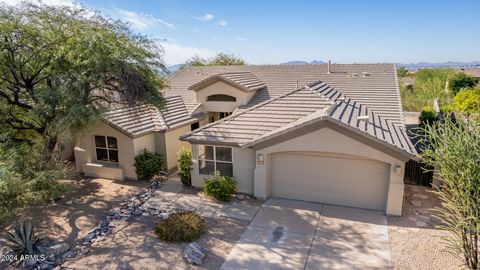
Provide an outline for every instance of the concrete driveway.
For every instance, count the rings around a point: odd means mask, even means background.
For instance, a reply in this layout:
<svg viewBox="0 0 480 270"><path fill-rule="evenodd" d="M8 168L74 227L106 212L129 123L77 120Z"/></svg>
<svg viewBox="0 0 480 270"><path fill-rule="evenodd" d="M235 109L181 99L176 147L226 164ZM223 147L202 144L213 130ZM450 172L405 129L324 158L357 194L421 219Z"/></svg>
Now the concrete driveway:
<svg viewBox="0 0 480 270"><path fill-rule="evenodd" d="M390 269L390 254L388 242L388 232L385 214L381 212L338 206L282 199L271 198L260 209L228 256L221 269Z"/></svg>

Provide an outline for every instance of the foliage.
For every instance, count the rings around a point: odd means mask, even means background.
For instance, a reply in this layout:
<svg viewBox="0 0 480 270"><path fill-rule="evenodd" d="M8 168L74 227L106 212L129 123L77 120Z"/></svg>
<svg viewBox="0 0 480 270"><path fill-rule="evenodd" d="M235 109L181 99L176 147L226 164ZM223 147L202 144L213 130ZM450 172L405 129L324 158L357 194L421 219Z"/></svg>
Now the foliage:
<svg viewBox="0 0 480 270"><path fill-rule="evenodd" d="M451 92L446 92L445 89L448 78L454 74L454 71L450 69L421 69L414 74L416 79L412 87L414 91L410 91L401 85L400 89L403 107L404 111L419 111L426 106L432 106L434 98L439 98L439 103L443 105L450 103L452 98Z"/></svg>
<svg viewBox="0 0 480 270"><path fill-rule="evenodd" d="M400 77L407 77L409 75L409 71L403 66L397 69L397 76Z"/></svg>
<svg viewBox="0 0 480 270"><path fill-rule="evenodd" d="M229 177L221 175L217 170L212 177L205 179L204 191L207 196L211 196L215 198L220 201L228 201L231 199L231 195L236 192L236 181Z"/></svg>
<svg viewBox="0 0 480 270"><path fill-rule="evenodd" d="M44 239L34 232L34 224L30 222L24 221L14 227L14 232L8 232L7 237L7 244L13 254L18 256L25 255L36 255L40 253L39 246L43 243Z"/></svg>
<svg viewBox="0 0 480 270"><path fill-rule="evenodd" d="M161 240L169 242L190 242L199 238L204 232L206 227L206 223L198 214L191 212L184 212L180 213L175 213L171 215L166 219L159 222L154 230L157 235Z"/></svg>
<svg viewBox="0 0 480 270"><path fill-rule="evenodd" d="M469 90L462 90L458 92L454 98L454 100L452 103L452 107L458 112L463 112L467 114L478 113L480 112L480 90L476 89L473 89Z"/></svg>
<svg viewBox="0 0 480 270"><path fill-rule="evenodd" d="M198 56L195 56L186 61L185 64L183 64L181 68L183 68L187 66L219 66L242 65L246 65L247 63L245 60L237 56L232 54L228 54L220 52L213 57L208 59L205 59Z"/></svg>
<svg viewBox="0 0 480 270"><path fill-rule="evenodd" d="M480 252L479 248L480 228L480 146L480 121L468 121L460 119L455 123L447 121L441 124L428 125L424 127L425 141L424 145L431 145L420 154L423 161L436 168L441 179L441 188L435 191L442 203L442 207L437 209L439 218L443 221L443 229L450 231L450 236L446 238L448 251L462 259L468 269L479 269Z"/></svg>
<svg viewBox="0 0 480 270"><path fill-rule="evenodd" d="M448 86L450 91L452 91L453 95L456 95L460 90L464 89L473 88L477 83L475 78L469 75L462 72L457 72L459 73L456 73L450 78Z"/></svg>
<svg viewBox="0 0 480 270"><path fill-rule="evenodd" d="M54 201L63 193L68 190L68 186L58 183L57 180L67 177L67 164L63 162L58 162L51 160L46 160L44 156L48 155L42 140L33 145L26 144L10 143L6 143L0 144L0 217L4 220L9 217L14 213L16 208L20 207L28 203L33 203L43 201Z"/></svg>
<svg viewBox="0 0 480 270"><path fill-rule="evenodd" d="M0 129L5 130L8 138L15 142L24 141L31 143L38 139L46 140L48 151L52 152L59 138L73 136L87 125L97 120L105 108L115 103L131 105L140 102L149 102L159 107L163 106L163 96L159 90L164 87L165 81L156 74L164 68L161 59L161 48L152 40L132 33L127 24L107 19L92 11L76 7L38 5L25 2L16 6L4 5L0 6Z"/></svg>
<svg viewBox="0 0 480 270"><path fill-rule="evenodd" d="M161 154L151 152L145 149L143 153L136 156L135 159L134 165L138 179L141 180L151 180L154 176L159 174L163 168L163 158Z"/></svg>
<svg viewBox="0 0 480 270"><path fill-rule="evenodd" d="M430 125L436 122L437 121L436 112L432 107L424 107L420 113L419 120L419 124L421 127L426 125Z"/></svg>
<svg viewBox="0 0 480 270"><path fill-rule="evenodd" d="M180 177L182 183L186 186L191 186L191 174L192 158L192 154L190 149L186 148L182 148L178 153L178 173Z"/></svg>

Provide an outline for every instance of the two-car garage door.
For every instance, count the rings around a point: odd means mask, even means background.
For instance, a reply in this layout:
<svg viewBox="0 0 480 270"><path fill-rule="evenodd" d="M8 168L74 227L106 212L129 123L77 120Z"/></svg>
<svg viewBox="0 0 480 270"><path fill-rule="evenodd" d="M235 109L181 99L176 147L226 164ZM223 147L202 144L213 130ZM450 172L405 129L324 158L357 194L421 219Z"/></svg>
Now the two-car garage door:
<svg viewBox="0 0 480 270"><path fill-rule="evenodd" d="M275 197L303 200L349 206L370 209L385 210L389 175L389 166L385 163L373 160L356 158L313 152L291 152L273 154L271 162L271 195Z"/></svg>

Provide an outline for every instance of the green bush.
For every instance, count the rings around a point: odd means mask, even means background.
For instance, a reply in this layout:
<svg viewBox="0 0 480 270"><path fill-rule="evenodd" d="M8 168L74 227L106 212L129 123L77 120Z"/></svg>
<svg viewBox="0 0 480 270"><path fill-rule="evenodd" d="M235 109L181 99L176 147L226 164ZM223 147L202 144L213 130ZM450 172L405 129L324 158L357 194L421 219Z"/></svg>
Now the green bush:
<svg viewBox="0 0 480 270"><path fill-rule="evenodd" d="M448 86L450 91L452 91L453 95L456 95L461 89L470 88L474 87L477 83L475 78L469 75L462 72L457 72L459 73L456 73L450 78Z"/></svg>
<svg viewBox="0 0 480 270"><path fill-rule="evenodd" d="M419 125L423 127L423 126L430 125L436 122L437 120L436 115L436 111L431 107L427 107L424 107L421 112L419 118Z"/></svg>
<svg viewBox="0 0 480 270"><path fill-rule="evenodd" d="M192 155L191 150L186 148L182 148L178 153L177 155L178 157L177 162L178 160L178 173L180 177L182 183L186 186L191 186L191 173L192 159Z"/></svg>
<svg viewBox="0 0 480 270"><path fill-rule="evenodd" d="M454 97L454 101L452 103L453 108L458 112L462 112L467 114L478 113L480 112L480 91L475 89L470 89L472 90L463 90L457 93L458 94Z"/></svg>
<svg viewBox="0 0 480 270"><path fill-rule="evenodd" d="M217 170L212 177L205 179L204 191L207 196L211 196L215 198L220 201L228 201L231 199L231 195L236 192L236 181L229 177L221 175Z"/></svg>
<svg viewBox="0 0 480 270"><path fill-rule="evenodd" d="M143 153L135 157L134 168L135 166L136 173L139 180L151 180L153 177L161 172L163 168L163 159L161 154L150 152L145 149Z"/></svg>
<svg viewBox="0 0 480 270"><path fill-rule="evenodd" d="M197 214L192 212L184 212L180 213L176 213L171 215L167 219L160 221L157 225L154 230L157 235L161 240L169 242L190 242L199 238L201 234L205 232L206 225L205 221Z"/></svg>

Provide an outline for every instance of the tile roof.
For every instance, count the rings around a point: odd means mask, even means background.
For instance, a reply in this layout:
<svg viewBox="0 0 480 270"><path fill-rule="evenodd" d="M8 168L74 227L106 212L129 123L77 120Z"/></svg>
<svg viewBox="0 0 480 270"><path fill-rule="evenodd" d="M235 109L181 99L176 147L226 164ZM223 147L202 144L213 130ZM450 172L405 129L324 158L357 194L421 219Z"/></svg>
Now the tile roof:
<svg viewBox="0 0 480 270"><path fill-rule="evenodd" d="M248 145L316 119L328 119L357 130L408 153L415 153L406 135L395 66L391 64L332 64L330 74L325 63L320 65L278 65L189 67L177 73L169 79L169 86L164 95L166 99L165 109L160 111L147 105L141 105L134 109L130 108L117 109L106 114L105 120L131 136L138 136L149 132L162 131L196 120L202 116L193 114L201 105L196 102L195 91L189 90L195 85L199 86L217 80L223 80L249 91L257 90L248 104L239 109L230 117L219 122L205 126L184 138L213 140L241 145ZM357 121L357 115L369 115L368 121ZM300 87L304 85L311 85L312 90Z"/></svg>
<svg viewBox="0 0 480 270"><path fill-rule="evenodd" d="M266 87L266 84L250 72L232 72L228 73L215 74L209 77L194 84L187 89L192 90L199 90L212 83L220 80L231 84L245 91L255 91Z"/></svg>
<svg viewBox="0 0 480 270"><path fill-rule="evenodd" d="M302 85L320 81L330 85L336 89L381 115L397 122L403 122L403 115L396 77L396 70L394 64L331 64L331 73L327 73L327 64L322 64L314 65L263 65L241 66L221 66L189 67L177 73L169 79L170 86L166 94L181 95L185 103L194 108L196 104L195 99L195 92L186 90L191 86L214 75L229 73L249 72L268 86L258 90L246 108L250 107L265 101L285 94Z"/></svg>
<svg viewBox="0 0 480 270"><path fill-rule="evenodd" d="M182 139L194 142L227 143L244 147L249 147L273 137L277 136L315 121L327 120L341 125L353 130L358 131L365 136L376 139L383 144L396 147L411 155L416 155L415 150L406 133L405 126L388 119L370 110L364 105L343 94L324 82L319 82L295 90L281 96L259 104L250 108L238 112L229 117L203 127L182 137ZM368 116L368 119L362 120L357 118Z"/></svg>

